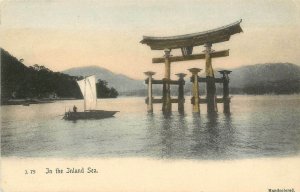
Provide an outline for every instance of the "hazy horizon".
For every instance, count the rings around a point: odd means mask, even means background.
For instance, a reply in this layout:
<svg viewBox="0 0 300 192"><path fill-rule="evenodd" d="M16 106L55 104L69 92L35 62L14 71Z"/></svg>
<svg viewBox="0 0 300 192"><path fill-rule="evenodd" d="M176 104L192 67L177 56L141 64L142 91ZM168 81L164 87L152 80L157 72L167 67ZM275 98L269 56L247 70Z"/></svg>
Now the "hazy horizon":
<svg viewBox="0 0 300 192"><path fill-rule="evenodd" d="M282 63L258 63L246 65L237 66L232 68L225 68L227 69L231 69L231 70L240 68L241 67L246 67L258 65L263 65L284 64L292 64L297 66L300 67L300 65L299 64L286 62L285 63L281 62ZM107 70L117 75L120 74L115 72L114 72L109 69L107 69L103 67L95 65L92 65L88 66L81 66L69 68L65 69L66 70L58 71L63 73L65 71L81 68L98 67L102 69ZM125 75L127 74L122 74L131 79L136 80L145 80L146 76L145 76L141 78L136 78ZM217 70L224 69L222 68L214 68L215 73L217 73L218 74ZM187 70L183 71L181 72L188 74L189 76L189 71ZM204 73L204 70L200 72L200 75ZM46 65L45 67L47 67ZM156 78L156 75L155 76Z"/></svg>
<svg viewBox="0 0 300 192"><path fill-rule="evenodd" d="M200 1L157 1L153 0L145 1L128 0L124 1L33 1L2 1L1 6L1 25L0 34L3 38L0 46L19 59L23 58L26 66L37 64L43 65L54 71L63 71L74 67L97 66L107 69L118 74L123 74L135 79L145 79L143 72L149 70L157 72L157 77L162 77L164 72L164 64L151 64L151 58L163 56L163 51L153 51L147 46L139 43L143 35L158 36L170 36L204 31L226 25L242 19L241 26L244 32L232 36L230 41L212 45L214 50L230 49L229 57L213 59L213 67L230 69L242 66L263 63L293 63L299 65L300 55L296 54L300 48L300 38L299 34L300 24L300 1L260 1L256 0L250 1L210 1L206 0ZM180 62L172 64L172 74L183 72L192 67L204 68L204 59L186 62ZM201 53L204 47L194 47L194 53ZM172 55L181 55L180 51L174 50Z"/></svg>

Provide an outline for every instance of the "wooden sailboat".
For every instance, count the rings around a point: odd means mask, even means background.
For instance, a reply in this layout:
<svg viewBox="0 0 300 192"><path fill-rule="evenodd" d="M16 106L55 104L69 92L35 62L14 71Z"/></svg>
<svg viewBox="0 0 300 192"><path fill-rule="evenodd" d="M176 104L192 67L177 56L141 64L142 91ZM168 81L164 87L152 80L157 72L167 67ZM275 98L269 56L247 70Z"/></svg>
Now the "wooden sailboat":
<svg viewBox="0 0 300 192"><path fill-rule="evenodd" d="M118 111L114 111L96 110L97 101L96 84L96 80L94 74L93 76L89 76L84 78L83 80L77 81L77 83L79 86L83 96L84 100L84 111L82 112L77 112L77 109L74 105L75 109L72 111L65 112L65 114L63 118L66 120L70 120L89 119L101 119L111 117L113 117L115 113L119 112Z"/></svg>

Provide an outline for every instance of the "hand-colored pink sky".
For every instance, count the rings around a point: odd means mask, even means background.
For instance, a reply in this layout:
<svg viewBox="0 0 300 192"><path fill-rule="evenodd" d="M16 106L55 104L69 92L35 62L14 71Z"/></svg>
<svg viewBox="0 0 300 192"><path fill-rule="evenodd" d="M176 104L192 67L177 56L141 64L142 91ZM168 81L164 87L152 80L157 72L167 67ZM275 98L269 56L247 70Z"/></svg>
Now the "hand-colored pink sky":
<svg viewBox="0 0 300 192"><path fill-rule="evenodd" d="M106 68L116 73L121 73L137 79L144 79L144 71L151 70L159 73L156 77L163 77L164 66L160 64L151 64L151 58L164 55L162 51L151 51L149 47L139 43L143 35L162 36L177 35L203 31L229 24L243 18L242 26L244 33L236 34L227 42L213 45L214 50L230 49L230 56L213 60L213 68L231 68L244 65L274 62L288 62L300 64L300 1L278 0L246 0L242 1L234 0L225 1L213 0L177 0L171 1L157 0L141 1L135 0L119 1L115 0L107 1L39 1L29 0L27 1L2 1L1 6L1 46L19 59L23 57L25 65L31 65L35 64L44 65L54 71L60 71L70 68L94 65ZM198 61L182 62L172 64L172 74L180 72L187 72L188 68L195 67L204 68L204 60L196 60ZM205 48L196 46L193 53L199 53ZM180 55L179 51L173 51L172 55Z"/></svg>

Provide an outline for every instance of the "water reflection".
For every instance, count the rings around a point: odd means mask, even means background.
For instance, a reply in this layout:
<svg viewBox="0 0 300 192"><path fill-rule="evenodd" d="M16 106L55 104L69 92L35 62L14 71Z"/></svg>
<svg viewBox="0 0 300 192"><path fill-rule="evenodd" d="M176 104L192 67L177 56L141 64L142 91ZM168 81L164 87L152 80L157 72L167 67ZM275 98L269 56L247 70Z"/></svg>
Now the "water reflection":
<svg viewBox="0 0 300 192"><path fill-rule="evenodd" d="M217 127L218 121L217 122L218 117L214 114L209 114L211 115L203 116L205 115L201 116L194 115L193 118L193 130L192 139L194 143L191 147L191 150L192 156L204 157L210 157L215 154L216 154L218 148L219 132Z"/></svg>
<svg viewBox="0 0 300 192"><path fill-rule="evenodd" d="M204 159L208 159L231 158L230 155L231 142L233 138L233 135L231 123L231 116L227 116L216 114L208 114L200 117L194 116L194 125L193 130L192 139L194 143L191 147L191 152L193 156ZM201 122L199 119L197 118L201 118Z"/></svg>
<svg viewBox="0 0 300 192"><path fill-rule="evenodd" d="M68 101L42 105L33 105L28 107L16 106L1 106L1 139L2 155L11 156L72 157L76 156L85 157L89 156L100 157L141 156L159 158L175 158L180 159L184 158L201 159L229 159L256 157L291 155L299 154L300 148L299 139L300 141L299 116L300 111L299 102L299 97L269 97L246 97L238 96L232 108L232 114L226 115L222 113L208 115L203 112L193 115L191 105L186 105L186 114L179 114L176 110L170 116L165 116L157 110L154 114L147 114L143 104L144 100L136 98L125 98L118 100L124 111L117 114L115 118L85 121L83 120L71 122L62 120L59 116L67 104L75 102ZM105 106L110 107L110 102L104 101Z"/></svg>
<svg viewBox="0 0 300 192"><path fill-rule="evenodd" d="M234 131L233 130L230 115L226 116L225 115L213 114L203 115L197 114L193 114L190 123L187 119L186 115L175 114L168 116L161 115L159 118L152 114L147 117L148 127L148 141L149 141L147 150L152 151L152 155L162 158L196 158L194 157L205 159L230 158L229 154L230 154Z"/></svg>
<svg viewBox="0 0 300 192"><path fill-rule="evenodd" d="M152 151L152 156L157 156L161 158L171 158L175 157L184 156L186 150L187 138L187 133L188 129L187 124L185 118L185 114L176 114L165 116L167 115L158 115L156 116L152 114L148 116L147 130L149 141L147 150Z"/></svg>
<svg viewBox="0 0 300 192"><path fill-rule="evenodd" d="M275 143L271 141L278 132L273 128L279 126L271 126L272 129L263 129L268 131L267 133L261 132L260 127L258 122L264 122L265 120L257 119L257 115L250 118L245 123L244 118L248 116L244 114L225 114L221 113L203 114L196 113L187 115L174 112L172 114L166 115L157 113L155 114L148 114L146 121L147 122L145 140L147 141L145 145L144 152L147 156L162 158L172 158L215 159L232 159L256 156L274 155L283 154L284 150L278 148L280 147L291 146L291 142L287 145L278 145L277 148L271 148L266 145L259 148L253 148L253 146L266 143L269 145ZM265 134L270 136L270 139L261 136ZM295 151L299 151L299 147L295 147Z"/></svg>

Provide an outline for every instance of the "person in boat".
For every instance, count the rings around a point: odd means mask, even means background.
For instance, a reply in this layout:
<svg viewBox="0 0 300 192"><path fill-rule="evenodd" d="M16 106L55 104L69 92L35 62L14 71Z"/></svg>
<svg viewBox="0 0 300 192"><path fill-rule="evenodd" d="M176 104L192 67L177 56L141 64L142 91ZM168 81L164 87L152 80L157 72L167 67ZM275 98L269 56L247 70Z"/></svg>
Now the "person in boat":
<svg viewBox="0 0 300 192"><path fill-rule="evenodd" d="M74 104L73 108L73 112L77 112L77 108Z"/></svg>

